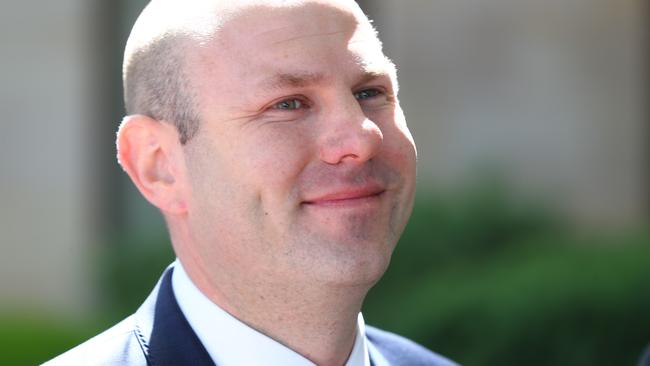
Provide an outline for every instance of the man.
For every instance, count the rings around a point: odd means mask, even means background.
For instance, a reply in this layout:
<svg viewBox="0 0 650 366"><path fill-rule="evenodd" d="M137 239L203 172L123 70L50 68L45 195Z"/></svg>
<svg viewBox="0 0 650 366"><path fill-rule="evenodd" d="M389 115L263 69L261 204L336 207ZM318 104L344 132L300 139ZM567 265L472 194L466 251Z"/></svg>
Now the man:
<svg viewBox="0 0 650 366"><path fill-rule="evenodd" d="M167 270L151 296L135 314L99 336L53 360L51 364L250 365L450 365L453 363L403 338L365 325L359 311L367 292L383 274L413 207L416 150L397 99L397 83L394 66L384 55L373 27L353 0L186 1L154 0L143 11L132 31L125 51L124 82L127 113L117 136L118 160L145 198L163 212L178 260Z"/></svg>

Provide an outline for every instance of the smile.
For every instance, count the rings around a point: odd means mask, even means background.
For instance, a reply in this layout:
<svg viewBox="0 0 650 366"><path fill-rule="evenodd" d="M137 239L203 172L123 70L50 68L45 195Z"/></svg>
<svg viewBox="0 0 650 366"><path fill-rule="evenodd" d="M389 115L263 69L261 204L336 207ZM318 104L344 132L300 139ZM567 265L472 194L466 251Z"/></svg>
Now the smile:
<svg viewBox="0 0 650 366"><path fill-rule="evenodd" d="M384 189L373 187L366 187L368 188L345 190L326 194L313 199L310 199L302 202L303 205L318 207L347 207L362 206L378 202L385 192Z"/></svg>

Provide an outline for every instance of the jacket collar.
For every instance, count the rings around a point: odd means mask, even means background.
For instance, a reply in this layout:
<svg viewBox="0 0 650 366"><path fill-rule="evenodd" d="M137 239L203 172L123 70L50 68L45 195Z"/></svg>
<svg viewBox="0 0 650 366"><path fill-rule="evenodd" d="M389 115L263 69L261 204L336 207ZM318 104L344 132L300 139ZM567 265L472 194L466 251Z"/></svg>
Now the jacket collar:
<svg viewBox="0 0 650 366"><path fill-rule="evenodd" d="M136 335L146 357L148 366L165 365L194 365L199 366L215 364L180 310L172 289L172 275L174 268L172 264L165 271L155 288L135 314L136 327ZM388 364L381 354L372 343L368 342L371 366L382 366Z"/></svg>

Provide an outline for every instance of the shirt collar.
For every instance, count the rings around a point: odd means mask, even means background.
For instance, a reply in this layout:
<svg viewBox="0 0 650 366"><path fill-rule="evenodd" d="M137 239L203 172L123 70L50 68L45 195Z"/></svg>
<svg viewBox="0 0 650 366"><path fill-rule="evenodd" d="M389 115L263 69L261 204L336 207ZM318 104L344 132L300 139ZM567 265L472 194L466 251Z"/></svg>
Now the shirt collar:
<svg viewBox="0 0 650 366"><path fill-rule="evenodd" d="M175 261L172 277L172 287L179 306L183 314L212 359L218 366L255 365L315 366L315 364L301 355L280 343L250 327L231 315L207 298L192 282L184 270L179 260ZM345 366L370 366L367 340L365 334L365 323L360 312L357 323L357 331L352 352Z"/></svg>

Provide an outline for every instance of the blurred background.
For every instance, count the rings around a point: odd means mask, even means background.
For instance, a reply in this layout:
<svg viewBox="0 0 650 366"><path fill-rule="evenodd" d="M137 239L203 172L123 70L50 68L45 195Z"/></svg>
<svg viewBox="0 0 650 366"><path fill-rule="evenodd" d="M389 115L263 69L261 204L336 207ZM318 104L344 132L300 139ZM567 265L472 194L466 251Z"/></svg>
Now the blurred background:
<svg viewBox="0 0 650 366"><path fill-rule="evenodd" d="M410 337L465 365L634 365L650 338L650 125L648 113L648 8L644 0L419 0L399 1L359 0L360 5L374 19L387 53L399 67L402 105L419 149L419 185L413 217L396 251L389 272L371 292L364 308L366 321ZM78 0L3 2L0 17L0 111L3 117L0 141L0 348L7 365L28 365L42 362L113 324L135 310L173 257L161 217L139 196L115 161L114 136L122 115L121 57L130 28L146 0Z"/></svg>

